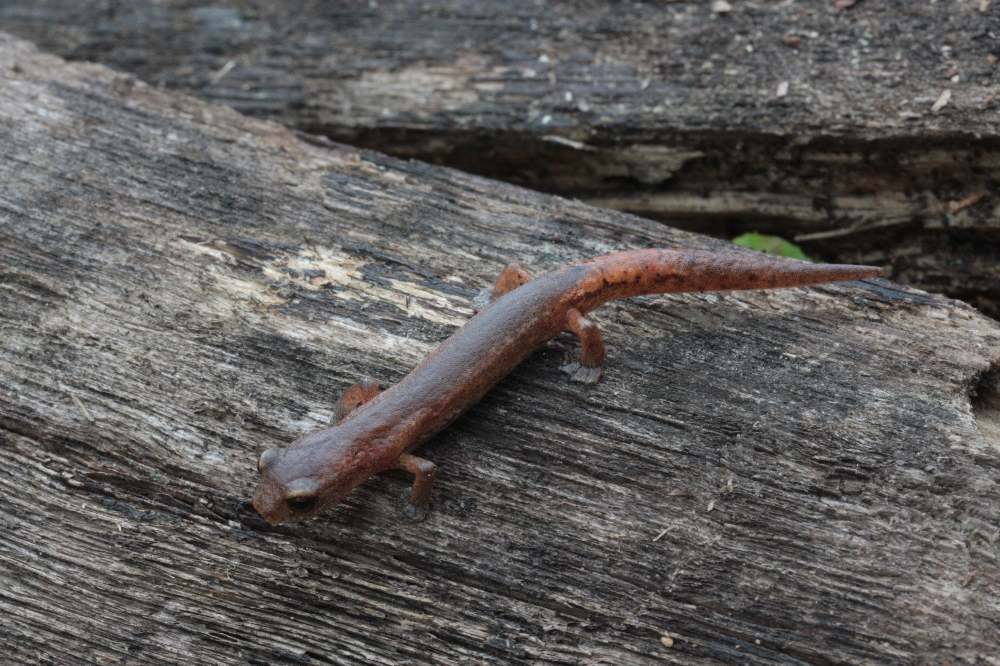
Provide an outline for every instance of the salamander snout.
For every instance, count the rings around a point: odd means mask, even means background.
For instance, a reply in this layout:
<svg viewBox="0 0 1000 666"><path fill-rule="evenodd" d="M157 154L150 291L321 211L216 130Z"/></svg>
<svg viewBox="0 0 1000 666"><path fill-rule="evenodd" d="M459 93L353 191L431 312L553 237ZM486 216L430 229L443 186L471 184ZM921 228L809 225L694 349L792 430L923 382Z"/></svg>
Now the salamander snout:
<svg viewBox="0 0 1000 666"><path fill-rule="evenodd" d="M258 462L258 469L262 477L261 484L254 496L254 504L263 517L273 524L306 519L314 513L321 503L321 488L318 479L306 476L295 476L289 480L281 468L287 466L282 462L288 453L288 449L269 449L261 455Z"/></svg>
<svg viewBox="0 0 1000 666"><path fill-rule="evenodd" d="M354 486L366 477L345 473L345 466L354 458L334 455L337 442L329 442L329 431L321 431L322 436L318 443L305 438L290 446L270 449L263 452L258 461L258 470L262 478L253 498L253 505L267 521L273 525L286 522L296 522L306 520L341 501Z"/></svg>

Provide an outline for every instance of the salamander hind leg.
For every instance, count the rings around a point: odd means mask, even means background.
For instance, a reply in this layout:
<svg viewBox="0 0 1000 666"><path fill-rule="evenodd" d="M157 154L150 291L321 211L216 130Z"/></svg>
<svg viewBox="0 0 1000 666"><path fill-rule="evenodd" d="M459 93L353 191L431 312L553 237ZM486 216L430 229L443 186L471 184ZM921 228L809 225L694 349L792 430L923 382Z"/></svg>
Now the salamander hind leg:
<svg viewBox="0 0 1000 666"><path fill-rule="evenodd" d="M605 355L605 349L599 328L595 322L585 317L577 309L570 309L567 314L566 330L575 333L580 340L581 346L579 353L570 355L565 365L560 368L569 374L571 380L593 385L600 379Z"/></svg>
<svg viewBox="0 0 1000 666"><path fill-rule="evenodd" d="M378 383L374 378L366 377L350 387L341 396L336 413L333 420L334 423L339 423L358 407L374 399L378 394Z"/></svg>
<svg viewBox="0 0 1000 666"><path fill-rule="evenodd" d="M431 490L436 473L437 467L434 462L409 454L402 454L397 460L396 467L414 474L414 482L412 488L407 489L408 495L405 499L404 510L408 517L417 522L424 520L427 516L429 511Z"/></svg>
<svg viewBox="0 0 1000 666"><path fill-rule="evenodd" d="M512 262L505 267L495 283L492 291L490 295L490 302L494 301L520 286L534 279L523 266L516 262Z"/></svg>

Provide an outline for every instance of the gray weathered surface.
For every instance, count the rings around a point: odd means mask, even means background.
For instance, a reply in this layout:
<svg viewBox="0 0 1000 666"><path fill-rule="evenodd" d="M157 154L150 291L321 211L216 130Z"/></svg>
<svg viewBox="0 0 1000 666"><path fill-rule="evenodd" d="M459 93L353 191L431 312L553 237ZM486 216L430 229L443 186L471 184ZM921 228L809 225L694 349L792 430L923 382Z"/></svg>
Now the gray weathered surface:
<svg viewBox="0 0 1000 666"><path fill-rule="evenodd" d="M99 61L144 79L352 144L448 165L724 237L755 229L796 238L811 255L830 260L879 263L898 281L969 300L994 317L1000 317L1000 245L997 65L987 59L1000 54L1000 2L976 0L867 0L838 12L831 1L732 2L732 12L715 14L708 0L643 3L425 0L362 2L167 0L9 0L0 6L0 26L66 57Z"/></svg>
<svg viewBox="0 0 1000 666"><path fill-rule="evenodd" d="M576 139L605 141L673 131L739 131L775 135L858 135L871 140L913 133L996 134L1000 128L994 97L994 67L985 59L996 52L998 4L964 0L863 2L842 13L829 2L733 3L734 11L716 15L705 1L614 3L577 0L568 2L424 1L317 3L301 0L280 3L124 0L87 0L76 2L12 0L3 4L0 21L46 48L81 59L97 59L151 81L199 93L250 113L335 129L356 140L373 131L465 129L475 131L583 132ZM950 103L935 113L931 108L944 90L952 90ZM790 83L784 97L776 90L782 80Z"/></svg>
<svg viewBox="0 0 1000 666"><path fill-rule="evenodd" d="M598 310L609 352L606 376L596 388L572 385L558 371L561 350L539 352L422 452L440 464L432 517L417 526L402 519L395 501L406 480L394 475L372 479L326 516L302 525L266 526L248 503L260 450L326 424L338 393L364 374L392 384L469 315L470 300L512 258L538 273L603 252L655 245L725 249L725 244L624 215L433 167L346 148L309 145L285 129L153 88L93 65L65 65L22 42L0 37L0 566L0 635L6 659L15 664L425 664L996 664L1000 588L1000 393L996 381L1000 328L963 304L874 281L785 291L637 298Z"/></svg>

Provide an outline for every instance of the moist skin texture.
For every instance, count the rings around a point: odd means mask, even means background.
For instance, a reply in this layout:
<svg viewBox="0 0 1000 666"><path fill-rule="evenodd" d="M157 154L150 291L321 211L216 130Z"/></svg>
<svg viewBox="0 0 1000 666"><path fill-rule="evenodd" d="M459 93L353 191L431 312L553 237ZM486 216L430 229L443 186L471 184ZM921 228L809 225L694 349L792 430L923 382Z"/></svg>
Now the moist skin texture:
<svg viewBox="0 0 1000 666"><path fill-rule="evenodd" d="M584 316L604 302L645 294L794 287L881 276L881 267L798 263L766 255L718 253L692 250L648 249L609 254L533 279L519 264L510 264L499 276L489 305L458 330L396 385L379 394L374 380L366 378L346 391L341 401L342 419L334 426L307 435L286 448L266 450L257 464L262 478L253 505L270 524L309 519L340 502L350 490L374 474L397 467L412 472L416 478L405 510L411 518L421 521L427 514L436 465L409 453L455 419L528 356L562 331L573 331L581 340L580 358L564 367L574 380L592 384L599 380L605 351L597 325Z"/></svg>

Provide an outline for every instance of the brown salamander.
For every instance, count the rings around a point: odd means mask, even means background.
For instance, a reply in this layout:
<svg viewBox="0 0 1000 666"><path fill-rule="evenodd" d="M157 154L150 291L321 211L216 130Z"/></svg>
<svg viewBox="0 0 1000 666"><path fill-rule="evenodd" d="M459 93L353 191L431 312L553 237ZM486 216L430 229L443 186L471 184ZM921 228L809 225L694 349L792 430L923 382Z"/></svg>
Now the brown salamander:
<svg viewBox="0 0 1000 666"><path fill-rule="evenodd" d="M597 382L603 369L604 347L597 324L584 316L604 302L646 294L791 287L852 280L882 275L878 267L791 262L765 255L719 253L690 250L649 249L615 253L570 266L534 279L520 264L512 263L503 270L492 290L491 303L460 328L397 384L379 395L376 381L366 378L346 391L341 399L339 420L331 427L309 434L287 447L267 450L260 456L258 468L262 478L252 503L270 524L309 519L341 501L350 490L378 472L400 467L416 476L406 507L411 519L422 520L427 514L436 465L410 452L445 427L537 349L564 330L577 334L582 345L578 358L562 368L575 380L590 384Z"/></svg>

